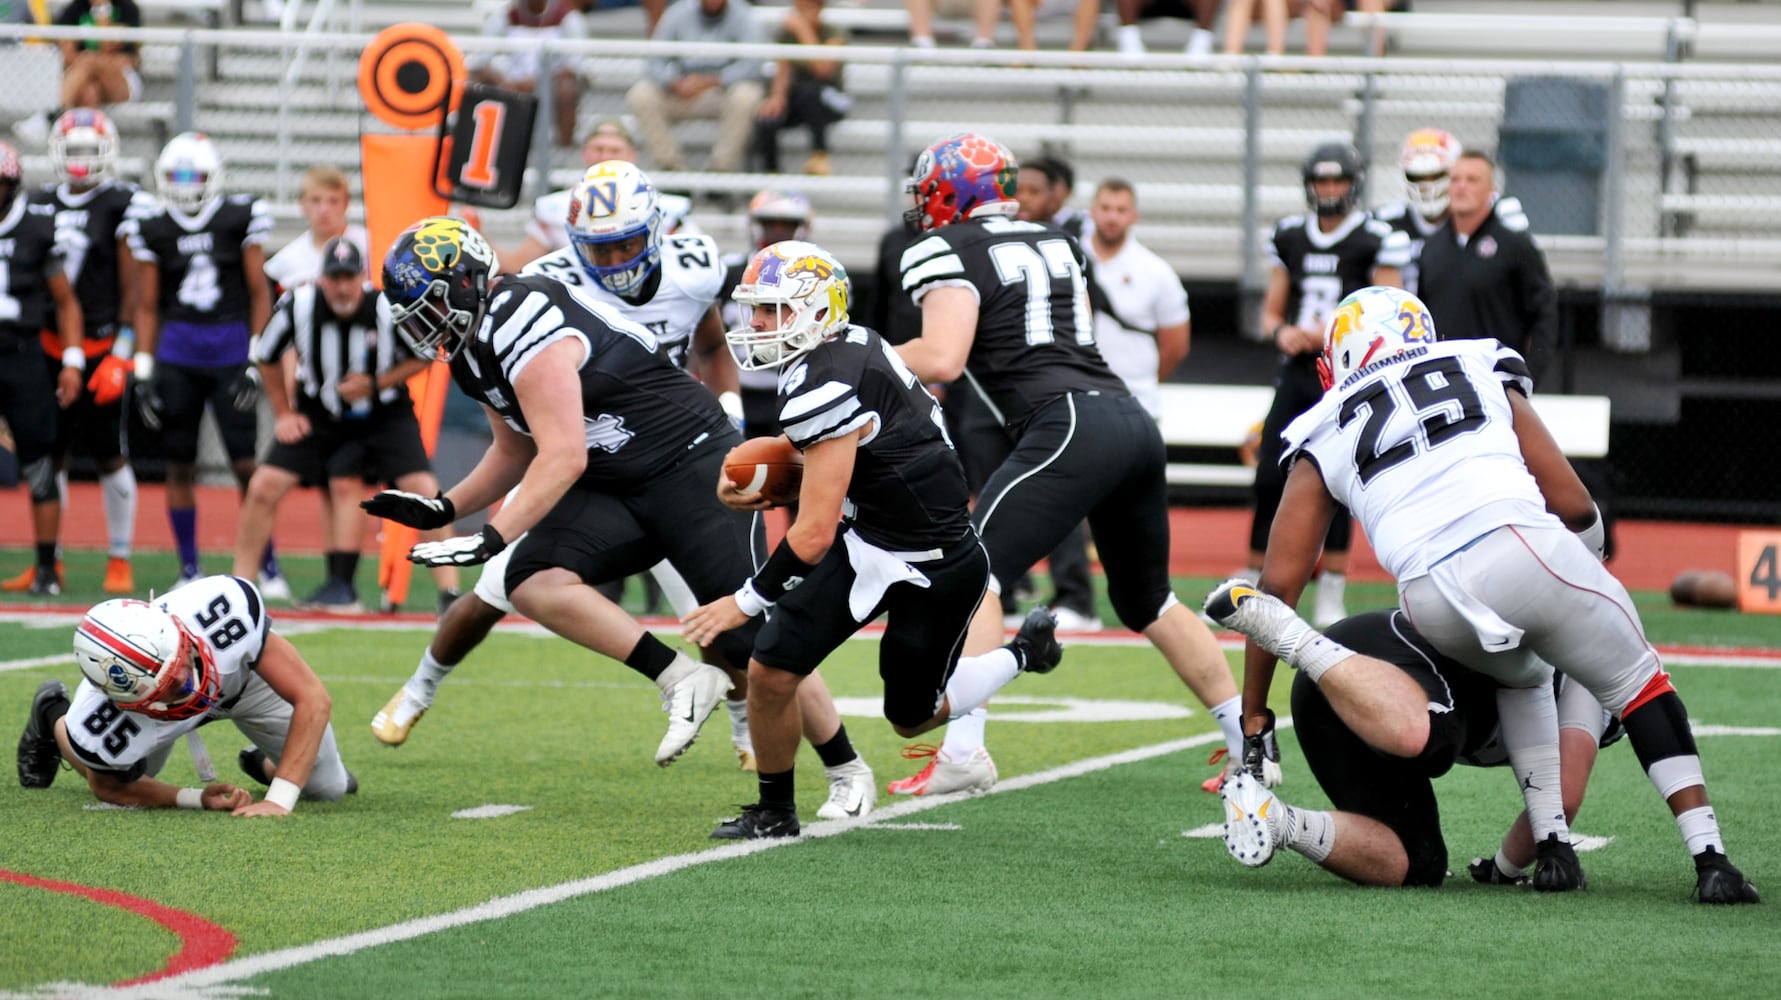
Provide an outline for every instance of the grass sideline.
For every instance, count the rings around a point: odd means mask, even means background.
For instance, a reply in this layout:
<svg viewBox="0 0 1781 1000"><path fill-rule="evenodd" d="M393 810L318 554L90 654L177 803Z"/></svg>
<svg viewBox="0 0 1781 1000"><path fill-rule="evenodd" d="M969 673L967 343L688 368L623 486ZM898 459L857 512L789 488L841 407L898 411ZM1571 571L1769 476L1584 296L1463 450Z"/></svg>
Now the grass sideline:
<svg viewBox="0 0 1781 1000"><path fill-rule="evenodd" d="M1663 962L1654 948L1708 962L1720 982L1777 981L1772 910L1708 911L1684 903L1693 878L1668 820L1625 747L1608 752L1578 830L1616 839L1585 858L1593 888L1580 898L1550 899L1456 883L1439 892L1354 890L1291 855L1256 873L1230 863L1216 839L1182 839L1181 831L1218 822L1217 799L1198 792L1204 748L931 810L913 822L959 829L868 829L682 871L475 925L261 975L247 983L277 996L693 996L746 983L781 996L877 996L943 987L956 996L1426 993L1430 968L1486 997L1568 992L1652 995L1699 987L1700 965ZM238 934L242 956L309 944L710 848L705 833L754 789L728 752L721 716L687 757L664 773L649 758L661 726L652 690L618 667L557 641L501 632L458 673L409 746L392 752L371 740L367 721L411 669L426 633L360 629L349 623L295 639L332 689L343 753L366 789L340 805L304 804L293 822L247 824L216 816L90 810L86 790L66 772L49 792L0 791L0 868L134 893L201 914ZM153 971L176 947L172 937L118 911L11 884L0 887L0 990L30 991L46 982L112 982ZM1781 867L1771 736L1712 736L1702 748L1734 857L1763 887ZM994 722L989 736L1005 782L1063 764L1212 731L1197 705L1192 717L1109 722ZM1075 645L1056 675L1022 679L1008 694L1059 703L1003 707L1039 717L1079 702L1189 705L1191 699L1147 648ZM1694 718L1712 725L1765 728L1781 682L1777 671L1682 667L1677 676ZM1519 801L1502 773L1458 770L1440 786L1454 866L1492 846ZM1654 640L1698 645L1777 646L1774 621L1700 612L1647 613ZM68 627L0 619L0 648L10 660L66 653ZM875 644L857 643L824 669L838 696L869 699L876 695ZM883 783L908 771L883 721L849 716L849 731ZM42 677L74 678L68 663L0 672L0 701L10 726ZM800 810L810 819L825 790L813 753L800 759ZM1288 801L1322 804L1288 736ZM229 771L240 736L225 724L206 729L214 757ZM531 807L497 820L451 820L451 812L494 802ZM1255 972L1243 942L1267 942L1265 977ZM1389 599L1390 590L1355 587L1349 604ZM167 777L189 782L191 762L178 754ZM1200 596L1212 581L1181 581L1184 599Z"/></svg>

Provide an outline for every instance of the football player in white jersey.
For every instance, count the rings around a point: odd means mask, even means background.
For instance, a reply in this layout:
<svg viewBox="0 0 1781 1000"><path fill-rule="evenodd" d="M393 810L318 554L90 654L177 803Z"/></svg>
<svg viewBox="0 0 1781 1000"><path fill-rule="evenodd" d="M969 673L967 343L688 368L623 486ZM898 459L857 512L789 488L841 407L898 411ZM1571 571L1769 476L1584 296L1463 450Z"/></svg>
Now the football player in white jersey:
<svg viewBox="0 0 1781 1000"><path fill-rule="evenodd" d="M1607 710L1622 719L1643 768L1670 808L1697 869L1697 891L1704 902L1755 901L1726 855L1683 704L1644 633L1630 595L1599 561L1603 534L1595 504L1527 400L1533 383L1522 357L1493 340L1436 341L1434 321L1419 298L1397 289L1368 287L1343 299L1328 326L1320 367L1326 395L1282 434L1286 490L1271 530L1260 583L1229 580L1207 597L1207 613L1252 637L1246 647L1244 702L1246 732L1263 731L1272 719L1265 703L1277 655L1316 680L1355 653L1314 630L1291 610L1317 559L1320 541L1338 502L1359 518L1383 565L1398 582L1400 606L1435 649L1503 684L1497 696L1505 749L1526 804L1537 848L1534 888L1550 892L1585 888L1562 808L1557 711L1552 691L1554 667L1590 690ZM1266 856L1275 838L1276 798L1245 772L1226 784L1227 845L1238 858Z"/></svg>
<svg viewBox="0 0 1781 1000"><path fill-rule="evenodd" d="M98 800L134 807L228 810L237 816L281 816L292 812L298 799L333 802L358 789L356 780L342 764L329 721L331 702L325 686L289 641L273 632L260 593L248 580L222 575L199 578L151 602L117 598L92 607L74 634L74 656L85 678L70 699L61 681L49 680L39 687L19 748L19 775L24 787L50 787L62 759L83 776ZM157 778L181 737L219 718L230 720L253 744L240 755L244 769L269 788L258 803L247 790L219 781L202 788L179 788Z"/></svg>

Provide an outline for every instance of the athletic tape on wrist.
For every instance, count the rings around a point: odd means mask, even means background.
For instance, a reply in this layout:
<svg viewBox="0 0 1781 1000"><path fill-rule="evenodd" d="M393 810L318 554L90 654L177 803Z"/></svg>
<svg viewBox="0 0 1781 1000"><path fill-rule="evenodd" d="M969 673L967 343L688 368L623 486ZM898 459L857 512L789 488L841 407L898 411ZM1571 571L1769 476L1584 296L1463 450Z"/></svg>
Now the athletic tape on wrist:
<svg viewBox="0 0 1781 1000"><path fill-rule="evenodd" d="M290 781L280 778L274 778L264 797L265 801L273 802L285 808L288 812L292 812L300 794L300 788Z"/></svg>
<svg viewBox="0 0 1781 1000"><path fill-rule="evenodd" d="M176 804L179 809L198 810L203 808L202 798L204 789L196 788L179 788L176 795Z"/></svg>

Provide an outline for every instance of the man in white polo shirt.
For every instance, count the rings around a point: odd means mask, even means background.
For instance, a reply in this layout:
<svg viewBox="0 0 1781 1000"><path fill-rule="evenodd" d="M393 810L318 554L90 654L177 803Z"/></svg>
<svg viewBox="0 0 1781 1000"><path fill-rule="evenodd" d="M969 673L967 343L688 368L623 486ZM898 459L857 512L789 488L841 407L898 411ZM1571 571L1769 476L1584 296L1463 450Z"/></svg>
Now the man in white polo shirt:
<svg viewBox="0 0 1781 1000"><path fill-rule="evenodd" d="M1139 217L1133 185L1119 178L1108 178L1098 185L1090 210L1093 227L1085 246L1092 258L1094 280L1103 296L1095 296L1095 338L1104 359L1153 418L1160 419L1160 382L1168 377L1188 354L1190 314L1186 290L1169 265L1130 234Z"/></svg>

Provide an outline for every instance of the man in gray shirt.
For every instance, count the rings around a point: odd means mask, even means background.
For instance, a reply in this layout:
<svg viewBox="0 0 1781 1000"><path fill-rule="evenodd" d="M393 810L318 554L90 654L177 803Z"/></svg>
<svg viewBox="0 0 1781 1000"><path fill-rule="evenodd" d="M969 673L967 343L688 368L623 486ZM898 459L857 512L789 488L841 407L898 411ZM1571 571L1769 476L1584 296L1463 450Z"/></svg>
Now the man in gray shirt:
<svg viewBox="0 0 1781 1000"><path fill-rule="evenodd" d="M712 149L708 168L715 171L737 171L750 138L757 107L765 96L761 60L713 56L692 56L650 59L644 77L629 89L626 100L640 127L649 156L662 171L686 171L687 160L671 129L674 122L686 118L718 118L720 134ZM711 43L765 43L765 37L747 0L676 0L664 13L652 37L661 41Z"/></svg>

